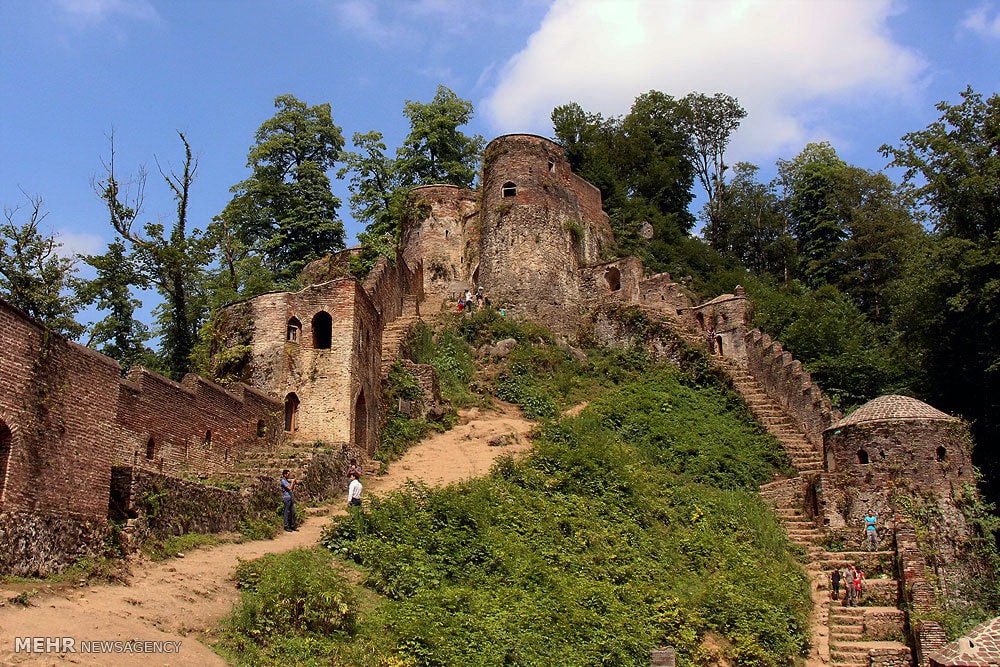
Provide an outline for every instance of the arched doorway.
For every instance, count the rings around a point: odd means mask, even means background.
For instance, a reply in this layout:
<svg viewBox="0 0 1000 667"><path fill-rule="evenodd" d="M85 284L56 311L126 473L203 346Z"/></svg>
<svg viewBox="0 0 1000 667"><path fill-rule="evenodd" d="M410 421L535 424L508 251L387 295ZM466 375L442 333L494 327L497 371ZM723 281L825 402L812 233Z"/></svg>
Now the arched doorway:
<svg viewBox="0 0 1000 667"><path fill-rule="evenodd" d="M13 435L11 430L4 421L0 420L0 500L2 502L6 485L7 475L13 440Z"/></svg>
<svg viewBox="0 0 1000 667"><path fill-rule="evenodd" d="M332 317L328 312L320 311L312 318L312 325L313 347L316 349L330 349L332 342Z"/></svg>
<svg viewBox="0 0 1000 667"><path fill-rule="evenodd" d="M723 339L721 335L716 335L715 340L717 352L720 356L724 356L723 343Z"/></svg>
<svg viewBox="0 0 1000 667"><path fill-rule="evenodd" d="M355 445L363 451L367 451L368 409L364 389L362 389L359 393L355 403L354 418Z"/></svg>
<svg viewBox="0 0 1000 667"><path fill-rule="evenodd" d="M285 399L285 419L284 430L287 432L294 432L298 430L298 418L300 402L299 399L295 393L289 393Z"/></svg>

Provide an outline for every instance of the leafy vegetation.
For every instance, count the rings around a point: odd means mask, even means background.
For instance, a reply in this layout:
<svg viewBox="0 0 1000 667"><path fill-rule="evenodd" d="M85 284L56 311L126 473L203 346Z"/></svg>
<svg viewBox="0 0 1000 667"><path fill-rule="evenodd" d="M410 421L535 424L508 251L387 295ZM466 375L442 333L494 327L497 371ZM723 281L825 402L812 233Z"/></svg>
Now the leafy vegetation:
<svg viewBox="0 0 1000 667"><path fill-rule="evenodd" d="M286 655L303 664L380 665L531 665L646 664L650 647L670 643L691 664L708 664L719 649L740 665L784 665L806 650L807 583L785 534L756 494L757 486L787 465L773 439L762 432L733 394L704 374L692 375L650 360L640 353L591 349L583 361L558 348L548 332L481 313L456 322L435 336L429 329L414 336L411 349L430 359L451 358L436 345L468 355L469 341L481 344L511 337L520 342L506 358L486 365L495 388L518 385L523 406L532 395L544 403L547 418L586 394L595 400L578 417L547 420L536 438L534 455L521 462L503 458L489 477L435 491L416 483L334 523L323 536L327 556L274 557L251 570L260 590L294 590L275 614L237 611L225 642L242 664L266 664L270 656ZM287 609L327 605L330 599L344 603L331 617L362 610L323 633L289 617ZM344 582L318 583L334 569L322 559L332 556L342 561L346 579L363 578L364 588ZM256 588L243 594L251 610L264 609Z"/></svg>

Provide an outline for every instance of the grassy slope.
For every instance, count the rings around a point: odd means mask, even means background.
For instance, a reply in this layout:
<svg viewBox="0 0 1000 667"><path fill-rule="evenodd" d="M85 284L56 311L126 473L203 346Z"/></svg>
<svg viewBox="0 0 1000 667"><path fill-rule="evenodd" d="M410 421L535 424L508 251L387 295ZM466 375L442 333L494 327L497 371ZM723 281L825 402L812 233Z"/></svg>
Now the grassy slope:
<svg viewBox="0 0 1000 667"><path fill-rule="evenodd" d="M579 417L545 422L536 441L536 453L524 462L503 461L490 477L439 490L414 487L382 500L333 526L323 541L331 549L290 555L243 567L244 600L234 614L225 646L240 664L283 662L356 665L645 665L652 647L673 644L687 664L710 662L709 644L743 665L785 665L805 647L808 587L789 542L755 490L785 463L776 442L755 426L735 397L706 377L698 380L671 367L653 364L639 353L592 351L586 363L576 362L549 345L539 345L533 328L503 366L491 369L490 387L542 417L585 394L594 400ZM511 322L463 323L461 333L476 344L511 334ZM454 335L439 338L454 346Z"/></svg>

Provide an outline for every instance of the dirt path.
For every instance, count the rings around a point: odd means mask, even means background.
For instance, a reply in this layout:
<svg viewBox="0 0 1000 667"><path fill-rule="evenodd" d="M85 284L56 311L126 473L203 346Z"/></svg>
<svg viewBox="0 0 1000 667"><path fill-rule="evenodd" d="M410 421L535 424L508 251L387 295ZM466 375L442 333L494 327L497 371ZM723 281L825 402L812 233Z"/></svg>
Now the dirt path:
<svg viewBox="0 0 1000 667"><path fill-rule="evenodd" d="M237 544L226 544L190 552L184 557L137 567L130 586L88 586L35 596L27 608L8 604L0 609L0 664L9 665L141 665L148 667L163 665L225 665L224 661L199 639L211 640L220 620L230 611L238 596L231 575L238 561L316 544L331 513L342 513L341 504L334 502L332 512L321 509L295 533L282 533L277 539ZM534 424L524 419L513 406L503 405L497 410L474 409L461 413L459 425L446 433L436 434L419 444L391 466L385 476L365 479L365 493L383 493L401 486L408 479L420 480L432 485L442 485L485 474L498 456L525 452L530 446L526 436ZM174 653L136 654L51 653L41 654L15 653L15 637L69 637L79 641L140 641L180 642L180 650ZM490 441L510 433L513 444L490 447ZM6 600L13 592L5 594L0 585L0 600Z"/></svg>

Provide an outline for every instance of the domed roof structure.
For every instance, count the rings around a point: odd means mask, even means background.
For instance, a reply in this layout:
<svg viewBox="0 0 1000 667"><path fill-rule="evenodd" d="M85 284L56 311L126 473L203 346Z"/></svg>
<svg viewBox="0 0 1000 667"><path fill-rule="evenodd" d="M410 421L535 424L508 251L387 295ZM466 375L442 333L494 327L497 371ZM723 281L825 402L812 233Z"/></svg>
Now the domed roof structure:
<svg viewBox="0 0 1000 667"><path fill-rule="evenodd" d="M940 420L953 421L955 418L923 402L913 398L899 395L887 395L873 399L831 426L827 430L840 428L864 422L906 421L921 420Z"/></svg>

